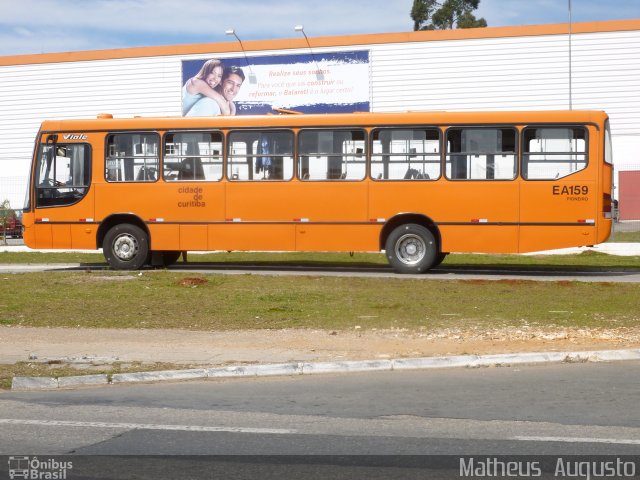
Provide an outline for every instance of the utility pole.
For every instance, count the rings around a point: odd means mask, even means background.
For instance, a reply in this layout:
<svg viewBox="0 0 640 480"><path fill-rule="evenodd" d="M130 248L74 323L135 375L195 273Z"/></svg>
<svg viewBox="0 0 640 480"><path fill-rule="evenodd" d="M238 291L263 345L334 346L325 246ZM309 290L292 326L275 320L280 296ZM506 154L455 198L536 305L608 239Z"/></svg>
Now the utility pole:
<svg viewBox="0 0 640 480"><path fill-rule="evenodd" d="M572 110L572 15L571 0L568 0L568 25L569 31L568 29L569 43L569 110Z"/></svg>

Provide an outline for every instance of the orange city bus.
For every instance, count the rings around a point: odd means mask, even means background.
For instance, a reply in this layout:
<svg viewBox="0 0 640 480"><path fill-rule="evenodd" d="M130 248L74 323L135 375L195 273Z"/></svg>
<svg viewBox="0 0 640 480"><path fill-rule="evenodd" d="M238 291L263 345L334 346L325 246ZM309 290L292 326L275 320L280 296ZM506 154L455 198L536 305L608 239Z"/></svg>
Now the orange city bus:
<svg viewBox="0 0 640 480"><path fill-rule="evenodd" d="M139 118L117 119L102 113L97 119L44 121L37 136L24 215L24 241L29 247L41 249L103 249L106 260L113 269L139 269L146 265L168 265L178 260L181 251L384 251L392 267L400 273L421 273L439 264L449 252L515 253L603 243L611 232L612 180L611 142L607 114L599 111L536 111L532 112L433 112L276 115L186 118Z"/></svg>

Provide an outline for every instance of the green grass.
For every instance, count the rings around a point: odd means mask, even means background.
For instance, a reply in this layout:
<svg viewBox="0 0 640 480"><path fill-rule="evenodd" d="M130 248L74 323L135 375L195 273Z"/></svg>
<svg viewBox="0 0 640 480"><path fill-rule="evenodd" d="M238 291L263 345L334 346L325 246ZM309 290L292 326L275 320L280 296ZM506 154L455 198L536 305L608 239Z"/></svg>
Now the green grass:
<svg viewBox="0 0 640 480"><path fill-rule="evenodd" d="M623 242L636 243L640 242L640 231L632 231L630 232L614 232L611 237L609 241L612 242Z"/></svg>
<svg viewBox="0 0 640 480"><path fill-rule="evenodd" d="M147 271L143 273L79 272L57 272L0 275L0 323L4 325L43 327L160 328L203 330L267 329L292 328L351 329L357 325L363 328L400 328L428 330L455 326L489 328L524 325L594 327L635 327L640 319L640 284L614 283L505 281L433 281L402 278L282 277L251 275L197 275L166 271Z"/></svg>
<svg viewBox="0 0 640 480"><path fill-rule="evenodd" d="M40 264L63 263L71 263L106 264L104 257L101 253L88 253L68 252L64 251L58 252L52 251L50 252L0 252L0 264Z"/></svg>

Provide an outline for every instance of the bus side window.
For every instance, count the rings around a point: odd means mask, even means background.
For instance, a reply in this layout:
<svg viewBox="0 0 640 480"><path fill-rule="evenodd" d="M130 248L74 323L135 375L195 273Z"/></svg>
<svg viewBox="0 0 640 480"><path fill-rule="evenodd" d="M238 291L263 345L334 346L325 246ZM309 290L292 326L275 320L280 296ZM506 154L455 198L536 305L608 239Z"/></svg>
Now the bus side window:
<svg viewBox="0 0 640 480"><path fill-rule="evenodd" d="M517 133L515 128L486 128L456 127L448 129L446 135L447 143L446 168L445 172L448 179L457 180L513 180L516 176L516 157Z"/></svg>
<svg viewBox="0 0 640 480"><path fill-rule="evenodd" d="M222 179L223 169L222 165L223 137L222 133L218 131L190 131L188 132L167 133L164 138L163 155L163 177L165 181L218 181Z"/></svg>
<svg viewBox="0 0 640 480"><path fill-rule="evenodd" d="M293 132L286 130L274 130L248 131L232 131L229 135L229 152L227 170L227 176L230 180L251 181L278 180L291 180L293 176Z"/></svg>
<svg viewBox="0 0 640 480"><path fill-rule="evenodd" d="M434 180L439 178L441 172L440 149L440 131L435 128L407 129L389 129L380 129L373 132L373 151L371 159L371 177L375 180Z"/></svg>
<svg viewBox="0 0 640 480"><path fill-rule="evenodd" d="M587 133L583 127L557 127L546 127L526 128L523 133L523 140L522 171L523 178L530 180L551 180L566 177L586 168L587 164Z"/></svg>
<svg viewBox="0 0 640 480"><path fill-rule="evenodd" d="M159 167L159 158L158 154L159 136L154 133L133 132L129 133L110 134L107 138L107 152L105 164L105 177L108 182L153 182L157 180L157 174Z"/></svg>
<svg viewBox="0 0 640 480"><path fill-rule="evenodd" d="M364 179L366 170L366 132L362 130L339 129L331 130L303 129L298 136L298 175L301 180L341 180L352 181Z"/></svg>

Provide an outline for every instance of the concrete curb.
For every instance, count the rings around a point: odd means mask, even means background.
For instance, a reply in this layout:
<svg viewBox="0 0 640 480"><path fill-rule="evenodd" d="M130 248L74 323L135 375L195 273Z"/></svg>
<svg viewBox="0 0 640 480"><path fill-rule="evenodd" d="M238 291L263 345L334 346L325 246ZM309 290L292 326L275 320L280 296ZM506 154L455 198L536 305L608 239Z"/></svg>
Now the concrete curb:
<svg viewBox="0 0 640 480"><path fill-rule="evenodd" d="M614 350L567 352L535 352L527 353L433 357L380 360L328 362L297 362L278 364L244 365L222 367L114 374L110 378L106 375L89 375L54 378L50 377L14 377L11 389L17 391L46 390L84 386L111 385L146 382L196 380L216 378L282 376L384 371L397 371L423 369L452 368L472 368L498 366L568 363L603 362L640 360L640 348L627 350Z"/></svg>
<svg viewBox="0 0 640 480"><path fill-rule="evenodd" d="M111 383L116 384L142 382L152 382L168 380L189 380L207 378L206 371L205 369L187 369L185 370L159 371L142 372L119 374L113 374L111 378Z"/></svg>

